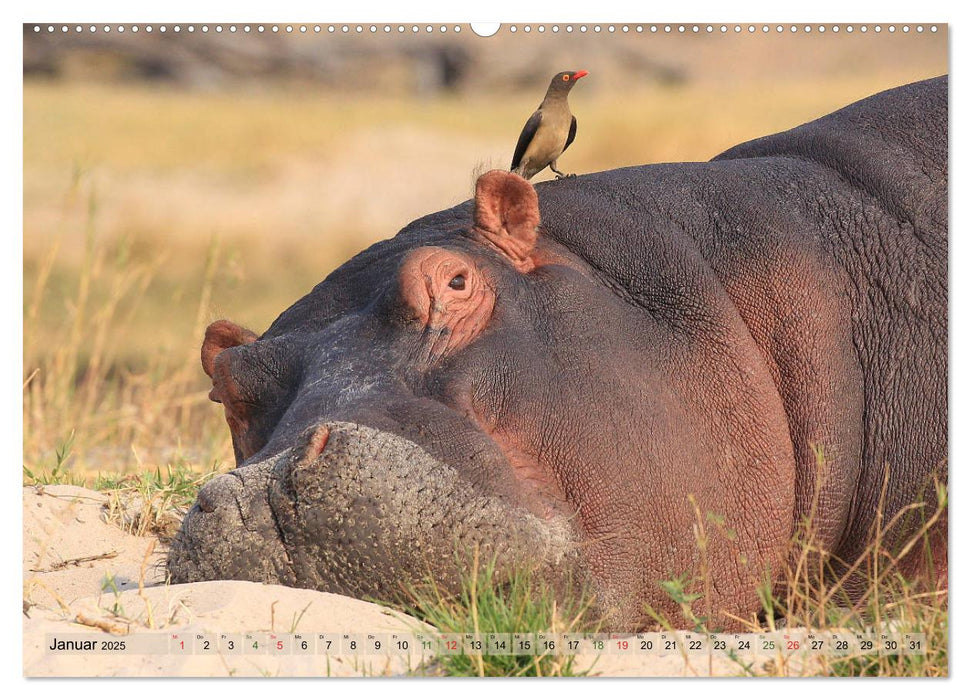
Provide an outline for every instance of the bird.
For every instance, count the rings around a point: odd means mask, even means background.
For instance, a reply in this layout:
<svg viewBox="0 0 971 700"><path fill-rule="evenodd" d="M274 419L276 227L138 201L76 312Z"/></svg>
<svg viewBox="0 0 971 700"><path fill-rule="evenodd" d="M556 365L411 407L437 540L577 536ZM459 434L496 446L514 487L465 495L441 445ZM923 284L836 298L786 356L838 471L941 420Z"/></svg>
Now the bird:
<svg viewBox="0 0 971 700"><path fill-rule="evenodd" d="M510 170L528 180L549 166L559 179L573 176L564 174L557 169L557 160L576 138L577 120L571 113L567 99L568 94L577 81L589 73L584 70L574 71L562 71L553 77L543 101L526 123L517 142Z"/></svg>

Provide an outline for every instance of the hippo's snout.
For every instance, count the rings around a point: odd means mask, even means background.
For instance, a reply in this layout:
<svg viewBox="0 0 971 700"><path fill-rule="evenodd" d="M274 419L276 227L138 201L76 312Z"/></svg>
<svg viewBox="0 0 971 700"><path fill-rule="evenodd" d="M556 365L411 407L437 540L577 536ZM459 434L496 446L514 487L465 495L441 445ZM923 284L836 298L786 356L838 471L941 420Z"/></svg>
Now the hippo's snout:
<svg viewBox="0 0 971 700"><path fill-rule="evenodd" d="M177 536L172 544L168 559L168 569L173 583L201 580L233 579L285 584L293 579L291 567L267 498L267 483L272 471L272 465L266 461L240 468L215 478L200 490L196 503L187 515Z"/></svg>
<svg viewBox="0 0 971 700"><path fill-rule="evenodd" d="M293 449L273 458L237 469L210 482L200 492L198 501L188 515L170 553L168 566L174 582L208 579L238 579L273 582L360 597L371 596L388 600L400 597L406 585L430 576L447 588L456 588L464 572L461 555L478 551L483 557L495 558L498 570L517 564L563 566L575 556L572 532L565 518L545 520L496 496L480 493L454 470L405 438L361 425L333 421L306 432Z"/></svg>

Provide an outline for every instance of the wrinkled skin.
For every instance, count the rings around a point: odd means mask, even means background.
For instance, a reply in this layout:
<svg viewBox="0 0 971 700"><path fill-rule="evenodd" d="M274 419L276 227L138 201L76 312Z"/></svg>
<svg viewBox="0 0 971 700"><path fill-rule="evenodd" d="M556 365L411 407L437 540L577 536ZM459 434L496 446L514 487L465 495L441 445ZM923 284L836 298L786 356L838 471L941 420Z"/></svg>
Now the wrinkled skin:
<svg viewBox="0 0 971 700"><path fill-rule="evenodd" d="M707 163L664 164L609 171L533 187L512 174L494 171L479 178L475 200L424 218L353 258L286 311L259 337L225 320L210 325L201 354L231 430L239 467L205 486L173 545L168 564L173 582L234 577L392 600L426 573L453 589L463 573L462 552L496 557L501 572L528 563L553 578L591 584L612 629L637 629L651 625L645 602L678 621L679 610L657 582L706 570L711 585L703 611L724 628L760 609L755 586L783 570L798 526L809 515L835 574L870 546L879 509L885 524L907 504L924 499L933 507L932 477L946 481L947 281L947 81L941 78L881 93L802 127L736 147ZM945 525L932 533L935 573L947 572ZM906 520L884 536L889 546L898 546L920 526ZM926 574L927 561L910 555L903 565L915 576ZM698 523L709 533L702 562Z"/></svg>

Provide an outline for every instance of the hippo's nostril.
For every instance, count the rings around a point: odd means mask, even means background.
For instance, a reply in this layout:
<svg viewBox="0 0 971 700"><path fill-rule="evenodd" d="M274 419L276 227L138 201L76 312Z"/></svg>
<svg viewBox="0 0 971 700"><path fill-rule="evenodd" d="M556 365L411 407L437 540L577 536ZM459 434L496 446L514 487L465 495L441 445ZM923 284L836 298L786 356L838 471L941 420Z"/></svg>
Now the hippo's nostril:
<svg viewBox="0 0 971 700"><path fill-rule="evenodd" d="M204 489L199 492L197 499L197 503L201 511L205 513L212 513L215 509L215 504L208 491Z"/></svg>
<svg viewBox="0 0 971 700"><path fill-rule="evenodd" d="M330 430L328 426L324 425L320 425L313 431L308 442L304 457L304 461L308 463L312 462L320 456L326 448L330 434Z"/></svg>

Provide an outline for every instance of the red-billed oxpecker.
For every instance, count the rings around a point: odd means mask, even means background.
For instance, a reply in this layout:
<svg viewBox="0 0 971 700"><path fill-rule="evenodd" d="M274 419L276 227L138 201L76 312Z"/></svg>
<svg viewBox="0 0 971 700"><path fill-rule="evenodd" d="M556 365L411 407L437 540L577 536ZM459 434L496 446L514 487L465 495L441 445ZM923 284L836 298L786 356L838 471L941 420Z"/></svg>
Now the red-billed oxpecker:
<svg viewBox="0 0 971 700"><path fill-rule="evenodd" d="M548 166L556 174L557 178L568 177L557 169L557 159L574 141L577 129L577 121L570 111L567 96L578 80L588 74L584 69L579 71L563 71L554 76L543 101L526 123L518 139L510 170L528 180Z"/></svg>

